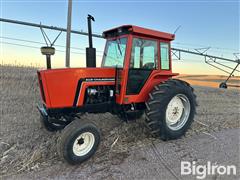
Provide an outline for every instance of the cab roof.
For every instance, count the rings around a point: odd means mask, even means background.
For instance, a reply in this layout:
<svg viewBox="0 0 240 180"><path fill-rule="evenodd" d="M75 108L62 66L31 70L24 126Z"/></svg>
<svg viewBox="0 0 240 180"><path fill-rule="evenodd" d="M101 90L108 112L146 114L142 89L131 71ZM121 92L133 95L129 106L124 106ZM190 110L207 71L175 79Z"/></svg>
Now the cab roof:
<svg viewBox="0 0 240 180"><path fill-rule="evenodd" d="M150 29L145 28L137 26L131 25L123 25L103 32L103 37L108 38L110 38L126 34L133 34L143 36L150 37L158 39L162 39L169 40L169 41L174 40L175 36L174 34L167 33Z"/></svg>

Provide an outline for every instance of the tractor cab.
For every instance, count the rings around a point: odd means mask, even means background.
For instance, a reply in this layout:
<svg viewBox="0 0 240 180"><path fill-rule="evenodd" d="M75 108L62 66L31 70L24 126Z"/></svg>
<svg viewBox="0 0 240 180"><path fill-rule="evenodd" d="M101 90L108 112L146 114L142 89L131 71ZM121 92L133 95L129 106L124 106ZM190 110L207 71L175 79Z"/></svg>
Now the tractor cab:
<svg viewBox="0 0 240 180"><path fill-rule="evenodd" d="M103 56L102 67L114 67L123 68L125 60L125 56L127 51L131 53L129 57L131 58L129 68L142 69L158 69L158 66L161 66L159 62L160 58L159 57L159 46L161 49L163 58L162 65L162 70L171 70L170 65L170 41L174 40L175 35L167 33L152 30L131 25L124 25L104 32L103 35L107 40L105 50Z"/></svg>
<svg viewBox="0 0 240 180"><path fill-rule="evenodd" d="M111 67L117 69L117 87L116 91L117 93L117 98L120 103L140 102L146 98L144 91L152 87L146 86L148 80L152 80L153 86L160 80L156 76L164 75L160 79L168 78L177 74L172 74L171 61L171 49L170 42L174 39L175 35L171 34L148 29L136 26L130 25L125 25L116 28L105 31L103 35L107 40L104 52L101 66L102 68ZM138 96L142 89L144 93ZM156 78L150 79L150 75Z"/></svg>

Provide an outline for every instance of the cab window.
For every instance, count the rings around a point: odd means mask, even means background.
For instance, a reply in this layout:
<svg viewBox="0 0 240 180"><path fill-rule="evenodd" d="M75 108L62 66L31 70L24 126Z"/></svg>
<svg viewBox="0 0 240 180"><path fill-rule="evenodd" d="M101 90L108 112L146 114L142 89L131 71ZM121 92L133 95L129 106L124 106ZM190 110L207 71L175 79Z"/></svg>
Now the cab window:
<svg viewBox="0 0 240 180"><path fill-rule="evenodd" d="M124 59L126 50L127 38L117 38L119 39L112 40L108 40L106 44L105 51L103 56L102 67L117 67L122 68L124 63Z"/></svg>
<svg viewBox="0 0 240 180"><path fill-rule="evenodd" d="M169 54L169 44L167 43L162 42L160 43L160 47L161 63L161 69L165 70L169 70L170 69Z"/></svg>
<svg viewBox="0 0 240 180"><path fill-rule="evenodd" d="M157 55L157 42L152 40L148 40L140 38L133 38L132 51L131 55L130 68L147 69L156 69Z"/></svg>

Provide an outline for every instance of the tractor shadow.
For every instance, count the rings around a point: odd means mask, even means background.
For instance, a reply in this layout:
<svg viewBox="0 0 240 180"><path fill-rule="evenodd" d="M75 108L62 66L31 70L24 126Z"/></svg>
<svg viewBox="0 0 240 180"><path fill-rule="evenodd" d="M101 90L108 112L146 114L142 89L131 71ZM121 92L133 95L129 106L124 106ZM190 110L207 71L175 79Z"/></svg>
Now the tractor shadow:
<svg viewBox="0 0 240 180"><path fill-rule="evenodd" d="M126 122L120 119L116 116L112 115L109 113L104 113L106 114L87 115L86 118L92 120L97 126L100 130L102 135L100 145L94 157L90 160L94 165L96 169L98 165L102 168L104 167L107 171L113 165L120 165L130 154L133 149L137 149L143 147L152 141L151 135L144 122L144 117L139 119Z"/></svg>

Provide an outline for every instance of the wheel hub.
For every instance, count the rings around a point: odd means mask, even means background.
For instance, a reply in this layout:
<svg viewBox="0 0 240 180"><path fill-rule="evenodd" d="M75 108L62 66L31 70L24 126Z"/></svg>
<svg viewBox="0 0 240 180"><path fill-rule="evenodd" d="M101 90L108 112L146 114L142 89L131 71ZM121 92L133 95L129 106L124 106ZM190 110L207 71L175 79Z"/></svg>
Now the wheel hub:
<svg viewBox="0 0 240 180"><path fill-rule="evenodd" d="M84 139L82 138L78 140L78 145L82 145L84 143Z"/></svg>
<svg viewBox="0 0 240 180"><path fill-rule="evenodd" d="M166 110L166 122L168 127L173 130L177 130L183 127L185 124L189 116L190 112L190 103L188 99L185 95L181 94L177 94L179 95L174 96L169 103Z"/></svg>
<svg viewBox="0 0 240 180"><path fill-rule="evenodd" d="M77 156L83 156L90 152L94 144L95 140L94 135L92 133L88 132L83 132L85 133L80 134L76 139L73 145L73 153Z"/></svg>
<svg viewBox="0 0 240 180"><path fill-rule="evenodd" d="M179 121L183 111L183 104L180 98L176 96L169 102L167 109L167 117L169 118L167 118L170 124L174 124L178 122Z"/></svg>

